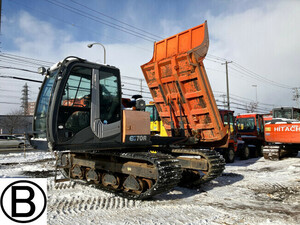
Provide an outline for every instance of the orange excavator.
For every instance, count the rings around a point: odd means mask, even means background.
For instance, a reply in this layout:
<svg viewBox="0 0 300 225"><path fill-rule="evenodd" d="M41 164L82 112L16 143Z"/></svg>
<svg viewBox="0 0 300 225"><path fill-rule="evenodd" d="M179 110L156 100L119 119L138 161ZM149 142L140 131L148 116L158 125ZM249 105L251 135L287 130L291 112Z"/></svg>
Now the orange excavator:
<svg viewBox="0 0 300 225"><path fill-rule="evenodd" d="M263 149L263 154L265 159L274 160L278 160L284 157L293 157L297 156L300 149L300 109L291 107L282 107L280 108L275 108L271 111L273 111L273 115L271 120L265 121L265 139L267 144Z"/></svg>

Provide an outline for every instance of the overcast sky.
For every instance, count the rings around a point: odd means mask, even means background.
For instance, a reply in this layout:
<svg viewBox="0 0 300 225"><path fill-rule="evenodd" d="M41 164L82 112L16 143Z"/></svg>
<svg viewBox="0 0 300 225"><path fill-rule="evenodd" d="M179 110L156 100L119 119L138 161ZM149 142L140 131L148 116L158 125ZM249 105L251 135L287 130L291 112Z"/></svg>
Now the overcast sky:
<svg viewBox="0 0 300 225"><path fill-rule="evenodd" d="M300 31L299 27L300 15L300 1L294 0L267 0L263 1L247 0L234 0L230 1L220 0L187 0L183 1L175 0L91 0L87 1L73 0L2 0L0 72L0 76L17 76L37 80L43 80L41 75L17 70L2 68L6 66L36 71L38 66L32 60L24 59L20 60L19 56L51 62L58 62L70 54L103 64L103 52L100 46L94 46L91 50L85 46L90 42L100 42L105 45L107 53L107 63L120 68L126 90L122 93L130 95L132 90L139 90L139 79L144 79L140 67L152 58L153 48L153 42L167 37L200 24L207 20L210 42L208 56L204 62L211 85L216 97L218 105L222 105L223 95L226 91L225 72L224 60L233 61L229 66L229 83L232 106L236 112L243 112L239 108L256 101L256 92L260 111L268 111L274 106L297 106L297 102L293 100L293 88L300 87ZM6 114L20 107L21 89L26 82L0 77L0 114ZM35 101L38 92L39 83L27 82L30 90L30 101ZM143 91L148 91L145 86Z"/></svg>

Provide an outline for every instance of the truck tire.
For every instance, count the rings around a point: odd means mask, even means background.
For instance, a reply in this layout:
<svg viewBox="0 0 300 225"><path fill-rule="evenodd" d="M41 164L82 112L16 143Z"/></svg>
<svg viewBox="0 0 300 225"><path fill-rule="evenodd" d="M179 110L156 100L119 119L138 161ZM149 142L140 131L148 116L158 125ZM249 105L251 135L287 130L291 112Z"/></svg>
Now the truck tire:
<svg viewBox="0 0 300 225"><path fill-rule="evenodd" d="M250 150L248 146L245 146L241 151L240 159L241 158L243 160L249 159L250 157Z"/></svg>
<svg viewBox="0 0 300 225"><path fill-rule="evenodd" d="M256 145L256 147L255 148L251 148L250 151L250 155L251 157L256 158L260 157L261 147L260 145Z"/></svg>
<svg viewBox="0 0 300 225"><path fill-rule="evenodd" d="M258 146L258 150L257 148L258 152L258 156L261 157L263 156L263 151L264 145L262 145Z"/></svg>
<svg viewBox="0 0 300 225"><path fill-rule="evenodd" d="M291 152L289 156L289 157L293 157L293 158L298 156L298 152L299 151L295 150Z"/></svg>
<svg viewBox="0 0 300 225"><path fill-rule="evenodd" d="M233 163L235 159L235 152L233 148L231 147L227 149L224 155L224 156L226 163Z"/></svg>

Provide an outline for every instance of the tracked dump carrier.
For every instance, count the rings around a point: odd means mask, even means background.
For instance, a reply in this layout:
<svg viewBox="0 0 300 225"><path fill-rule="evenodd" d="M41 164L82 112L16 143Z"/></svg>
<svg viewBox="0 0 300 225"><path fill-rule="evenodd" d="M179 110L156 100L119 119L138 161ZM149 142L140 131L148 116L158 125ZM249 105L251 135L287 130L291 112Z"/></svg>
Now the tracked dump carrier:
<svg viewBox="0 0 300 225"><path fill-rule="evenodd" d="M224 160L213 150L195 148L201 142L221 142L226 136L226 131L220 119L205 72L202 61L207 51L208 42L206 23L186 32L191 33L184 39L191 38L190 42L177 42L181 45L170 52L164 58L160 55L164 53L156 46L167 41L157 42L154 52L155 62L154 73L151 65L144 66L143 70L147 75L147 80L155 100L161 109L160 113L165 123L170 136L165 139L152 139L150 133L150 114L141 110L145 104L140 98L133 101L122 99L121 78L119 69L113 66L99 64L87 61L80 58L71 56L47 70L40 69L46 75L38 97L33 124L34 136L31 141L33 145L47 147L57 155L56 169L62 169L66 178L61 180L55 178L57 182L74 179L104 190L129 198L144 199L170 190L180 183L186 186L197 185L210 181L220 175L224 169ZM156 77L165 74L156 81L149 82L150 73ZM180 39L181 35L177 36L176 42ZM165 66L172 61L172 66Z"/></svg>

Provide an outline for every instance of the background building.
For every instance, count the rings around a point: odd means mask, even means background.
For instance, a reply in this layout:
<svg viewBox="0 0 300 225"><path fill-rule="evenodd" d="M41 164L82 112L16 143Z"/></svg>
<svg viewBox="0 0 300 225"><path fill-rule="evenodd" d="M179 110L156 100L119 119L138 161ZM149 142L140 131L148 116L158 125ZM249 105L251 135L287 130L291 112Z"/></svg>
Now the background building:
<svg viewBox="0 0 300 225"><path fill-rule="evenodd" d="M34 114L35 106L35 102L28 102L28 115L33 116Z"/></svg>

